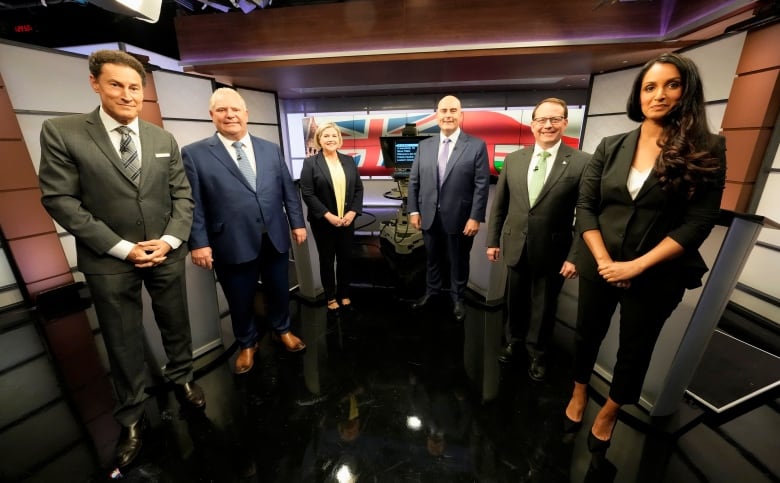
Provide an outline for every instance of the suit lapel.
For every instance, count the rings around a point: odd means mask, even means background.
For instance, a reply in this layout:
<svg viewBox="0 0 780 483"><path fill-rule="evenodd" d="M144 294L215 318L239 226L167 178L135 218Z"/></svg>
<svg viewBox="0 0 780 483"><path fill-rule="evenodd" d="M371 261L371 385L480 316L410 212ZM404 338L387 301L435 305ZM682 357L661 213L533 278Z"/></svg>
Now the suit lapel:
<svg viewBox="0 0 780 483"><path fill-rule="evenodd" d="M251 188L249 184L239 170L237 165L217 135L216 134L209 140L209 147L212 153L219 162L235 177L247 188ZM255 150L255 159L258 158L256 149L253 145L253 150Z"/></svg>
<svg viewBox="0 0 780 483"><path fill-rule="evenodd" d="M153 177L151 171L155 168L156 156L154 143L151 138L151 131L148 126L144 122L139 120L139 136L141 144L141 170L139 178L139 187L141 187L147 178ZM174 153L170 153L172 157Z"/></svg>
<svg viewBox="0 0 780 483"><path fill-rule="evenodd" d="M511 162L513 166L505 166L504 169L507 170L507 177L511 172L512 182L507 180L508 185L519 189L518 198L522 200L528 208L530 205L529 201L528 182L528 172L533 152L533 147L525 147L519 151L517 159Z"/></svg>
<svg viewBox="0 0 780 483"><path fill-rule="evenodd" d="M615 171L618 175L618 179L623 180L622 187L624 193L628 200L632 200L627 186L628 178L638 142L640 130L636 129L628 134L620 145L619 150L615 155ZM645 181L634 202L651 190L658 183L657 179L652 170L648 177Z"/></svg>
<svg viewBox="0 0 780 483"><path fill-rule="evenodd" d="M571 152L566 145L561 144L549 175L545 181L539 194L536 201L538 204L541 199L542 200L567 169Z"/></svg>
<svg viewBox="0 0 780 483"><path fill-rule="evenodd" d="M125 169L121 159L110 139L105 127L100 119L99 108L90 113L87 118L86 123L86 131L98 147L119 172L131 185L136 186Z"/></svg>
<svg viewBox="0 0 780 483"><path fill-rule="evenodd" d="M332 178L330 173L330 169L328 167L327 162L321 150L317 155L317 158L315 163L318 168L323 174L327 180L332 190L334 186Z"/></svg>
<svg viewBox="0 0 780 483"><path fill-rule="evenodd" d="M462 156L466 149L469 142L469 137L461 130L458 140L451 148L452 150L446 165L444 177L441 181L442 185L453 169L454 166ZM441 138L439 138L439 142L437 144L436 156L437 156L436 162L438 165L438 155L441 142Z"/></svg>

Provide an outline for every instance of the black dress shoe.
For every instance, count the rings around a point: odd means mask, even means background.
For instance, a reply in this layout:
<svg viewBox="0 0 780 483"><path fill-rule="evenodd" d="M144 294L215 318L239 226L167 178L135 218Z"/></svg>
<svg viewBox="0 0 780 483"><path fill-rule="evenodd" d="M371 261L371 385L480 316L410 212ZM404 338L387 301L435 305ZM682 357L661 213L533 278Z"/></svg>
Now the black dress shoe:
<svg viewBox="0 0 780 483"><path fill-rule="evenodd" d="M588 436L587 441L587 445L590 452L594 454L605 454L607 450L611 444L611 435L609 440L602 440L597 438L591 430Z"/></svg>
<svg viewBox="0 0 780 483"><path fill-rule="evenodd" d="M513 360L517 351L518 351L521 346L520 342L509 342L503 347L498 356L499 362L507 364L511 363Z"/></svg>
<svg viewBox="0 0 780 483"><path fill-rule="evenodd" d="M545 377L546 371L546 364L543 358L539 357L532 357L529 361L528 376L533 380L539 382L543 381Z"/></svg>
<svg viewBox="0 0 780 483"><path fill-rule="evenodd" d="M203 390L193 381L188 382L180 385L176 385L174 391L181 404L182 402L193 408L201 408L205 406L206 402Z"/></svg>
<svg viewBox="0 0 780 483"><path fill-rule="evenodd" d="M142 435L146 425L146 421L144 417L129 426L122 428L116 448L116 465L121 468L129 465L139 455L142 445Z"/></svg>
<svg viewBox="0 0 780 483"><path fill-rule="evenodd" d="M418 299L414 302L412 304L412 309L418 310L423 308L429 304L432 300L434 296L435 295L429 294L425 294L425 295Z"/></svg>
<svg viewBox="0 0 780 483"><path fill-rule="evenodd" d="M454 303L453 314L457 322L463 322L465 319L465 308L462 301L458 301Z"/></svg>

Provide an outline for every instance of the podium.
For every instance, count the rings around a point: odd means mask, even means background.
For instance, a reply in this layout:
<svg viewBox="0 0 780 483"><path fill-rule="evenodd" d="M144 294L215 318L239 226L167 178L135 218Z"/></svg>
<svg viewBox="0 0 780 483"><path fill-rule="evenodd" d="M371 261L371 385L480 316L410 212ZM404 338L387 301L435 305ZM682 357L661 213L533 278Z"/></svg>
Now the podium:
<svg viewBox="0 0 780 483"><path fill-rule="evenodd" d="M646 409L651 417L661 417L670 415L676 412L684 394L690 383L724 311L761 229L765 227L777 229L780 225L764 217L721 210L721 215L715 227L700 249L701 254L710 268L701 287L686 291L682 301L666 322L655 347L640 398L639 405ZM616 311L609 331L601 347L594 371L605 379L611 382L618 342L618 312Z"/></svg>

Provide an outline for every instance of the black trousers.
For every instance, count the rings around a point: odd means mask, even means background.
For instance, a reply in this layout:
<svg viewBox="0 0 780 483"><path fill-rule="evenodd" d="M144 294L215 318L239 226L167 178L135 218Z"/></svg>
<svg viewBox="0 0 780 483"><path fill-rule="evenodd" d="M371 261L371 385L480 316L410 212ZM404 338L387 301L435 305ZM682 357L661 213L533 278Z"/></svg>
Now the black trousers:
<svg viewBox="0 0 780 483"><path fill-rule="evenodd" d="M588 383L602 342L607 332L617 304L620 304L619 343L609 397L618 404L633 404L638 401L654 348L663 325L682 299L685 289L681 280L660 280L656 278L644 278L640 276L633 280L629 289L617 288L603 281L580 277L579 284L578 313L575 342L574 377L577 383Z"/></svg>
<svg viewBox="0 0 780 483"><path fill-rule="evenodd" d="M350 285L352 277L352 251L355 229L353 224L347 227L336 227L326 222L318 222L310 224L317 249L320 268L320 275L326 300L350 298Z"/></svg>
<svg viewBox="0 0 780 483"><path fill-rule="evenodd" d="M111 376L117 400L114 416L122 425L127 426L139 420L143 413L143 402L146 398L145 387L145 333L142 320L142 306L141 289L145 286L151 298L155 321L160 331L163 345L168 361L164 370L165 378L182 385L192 379L192 346L187 301L184 260L117 274L86 274L86 280L90 289L111 367Z"/></svg>
<svg viewBox="0 0 780 483"><path fill-rule="evenodd" d="M469 269L470 253L474 240L473 236L466 236L461 233L450 234L445 231L438 212L429 230L423 230L423 237L426 250L426 294L438 294L443 290L442 273L442 268L446 263L449 267L450 281L450 295L453 302L461 301L463 300L469 277Z"/></svg>
<svg viewBox="0 0 780 483"><path fill-rule="evenodd" d="M528 354L534 357L539 357L545 354L553 333L558 297L564 281L558 270L551 270L547 268L535 269L531 267L528 259L527 250L524 250L518 263L514 266L508 267L507 301L509 336L511 343L524 340Z"/></svg>

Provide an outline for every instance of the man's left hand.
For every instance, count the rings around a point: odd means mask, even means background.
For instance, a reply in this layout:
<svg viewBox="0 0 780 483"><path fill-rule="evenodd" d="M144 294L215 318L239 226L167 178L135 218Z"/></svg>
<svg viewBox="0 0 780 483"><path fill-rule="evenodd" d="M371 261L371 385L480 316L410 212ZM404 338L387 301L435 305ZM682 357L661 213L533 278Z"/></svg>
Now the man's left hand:
<svg viewBox="0 0 780 483"><path fill-rule="evenodd" d="M292 229L292 236L294 240L297 245L300 245L306 240L307 234L306 228L295 228L297 229Z"/></svg>

